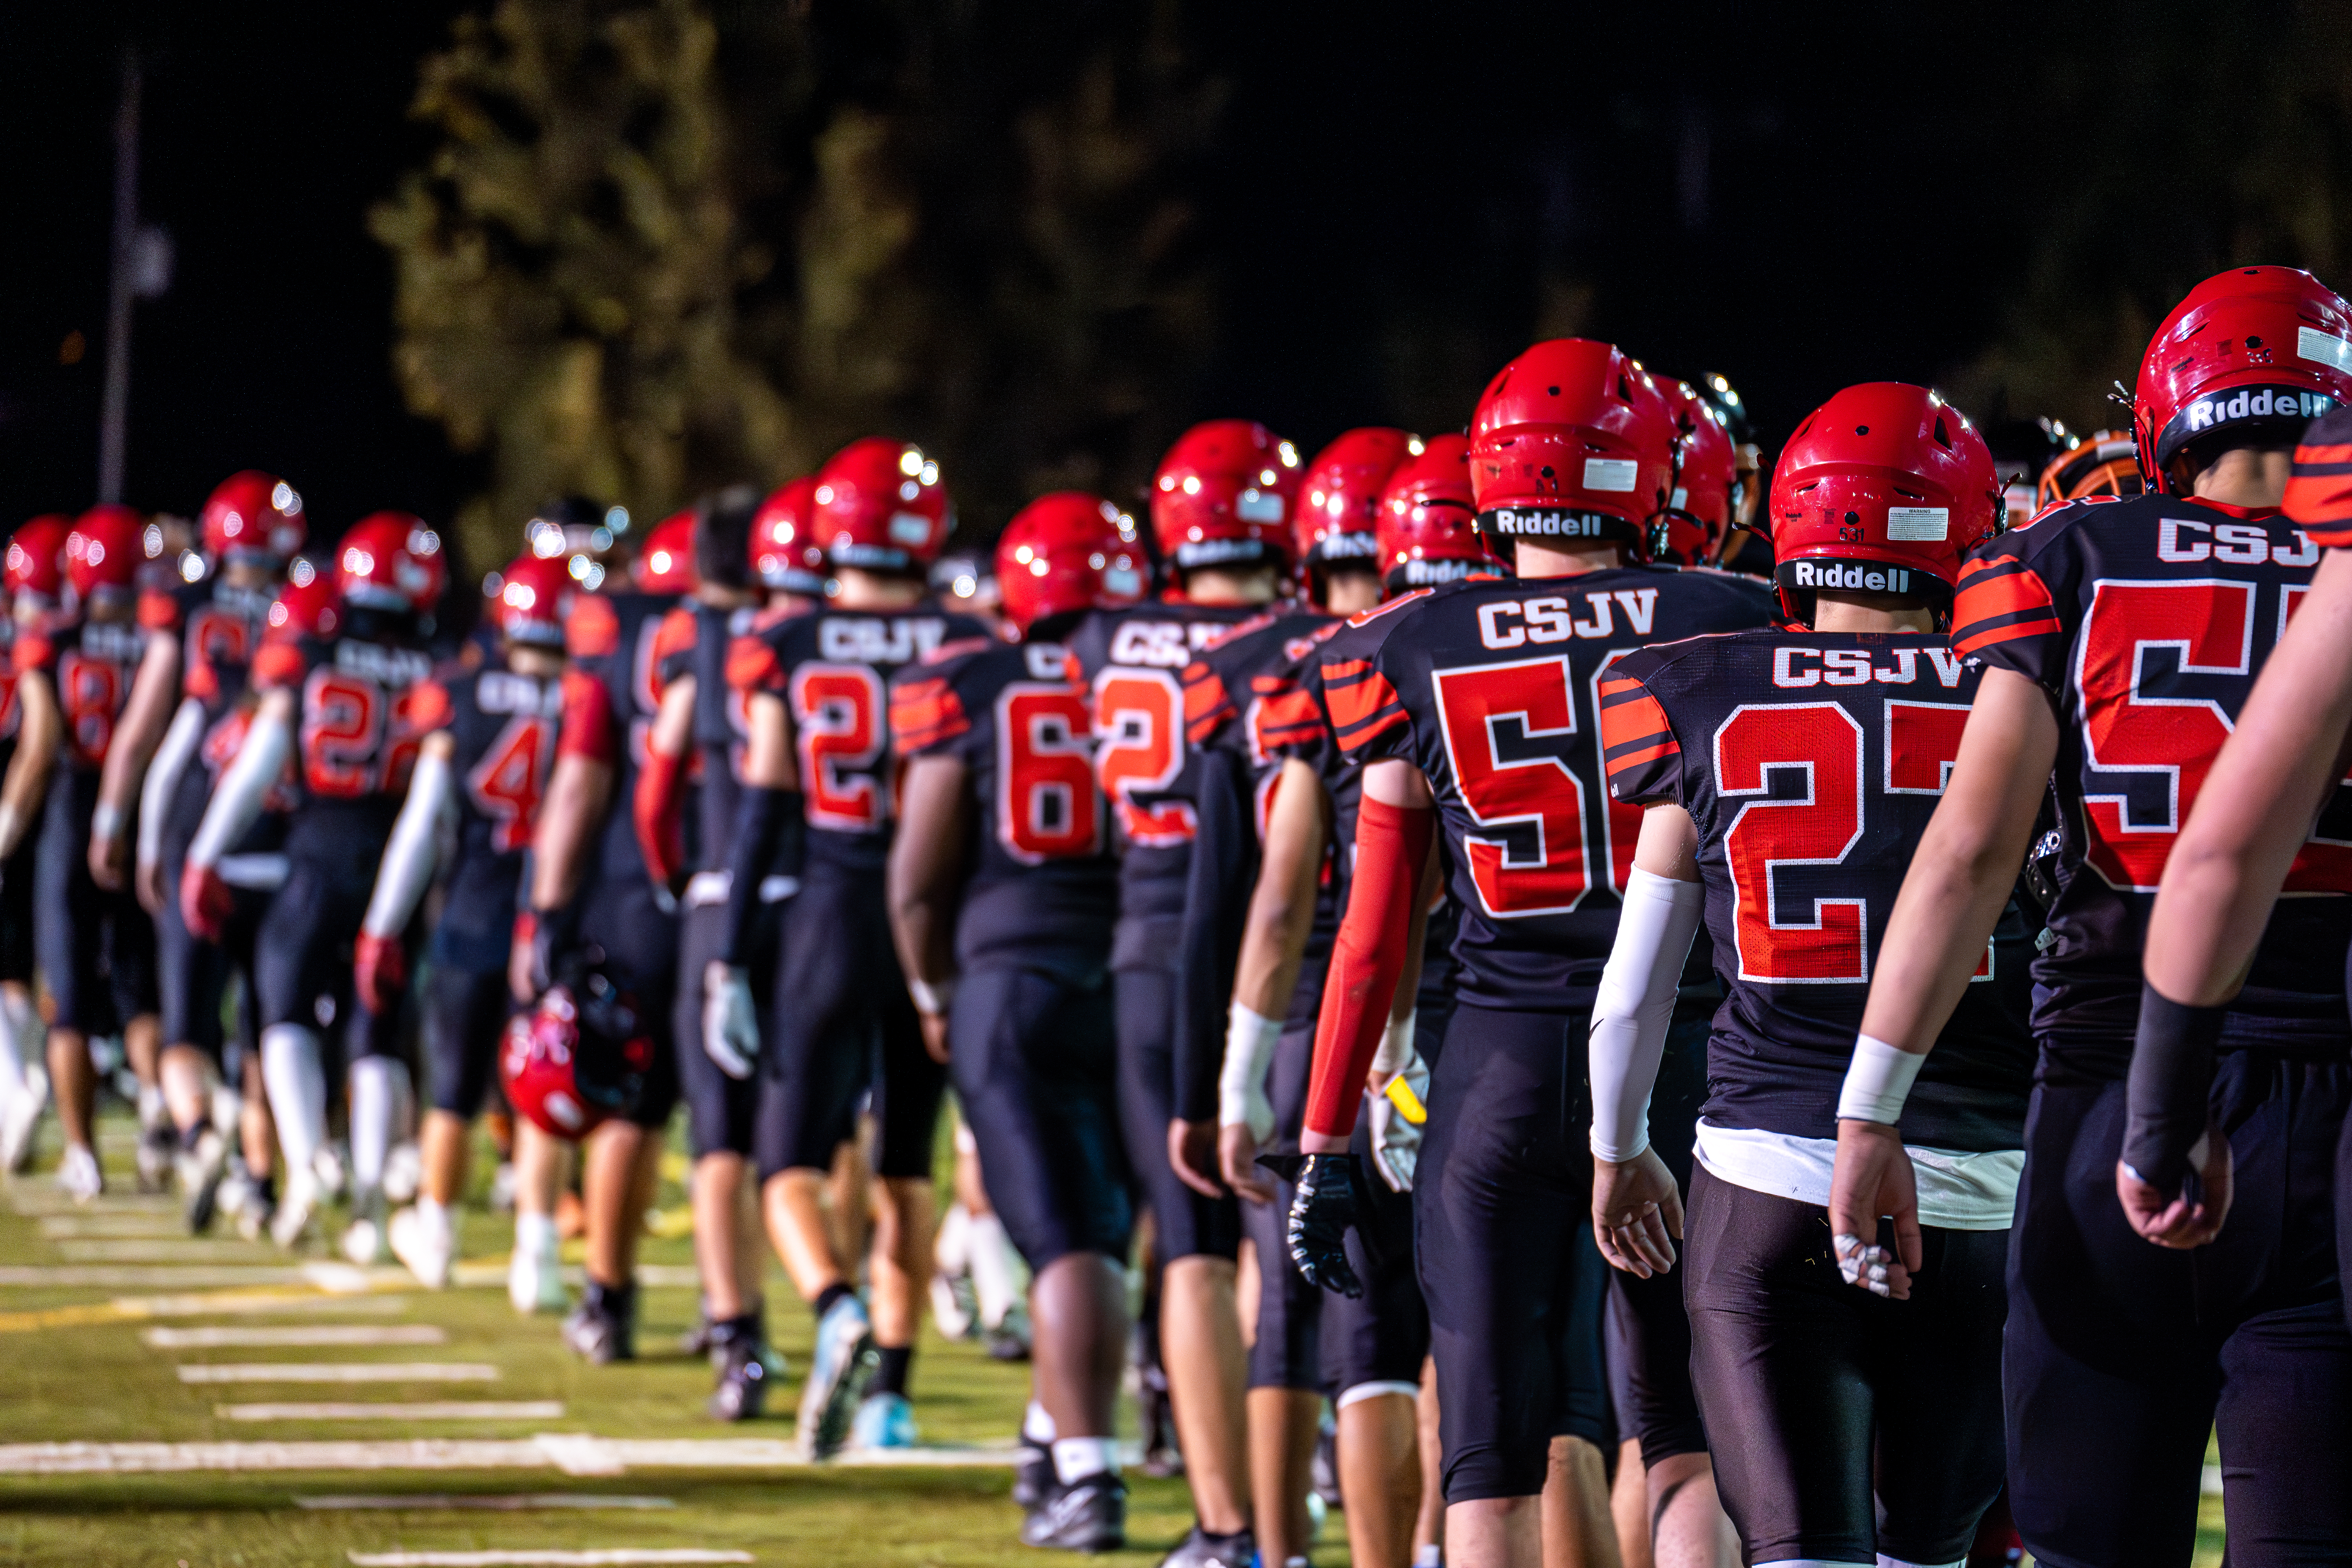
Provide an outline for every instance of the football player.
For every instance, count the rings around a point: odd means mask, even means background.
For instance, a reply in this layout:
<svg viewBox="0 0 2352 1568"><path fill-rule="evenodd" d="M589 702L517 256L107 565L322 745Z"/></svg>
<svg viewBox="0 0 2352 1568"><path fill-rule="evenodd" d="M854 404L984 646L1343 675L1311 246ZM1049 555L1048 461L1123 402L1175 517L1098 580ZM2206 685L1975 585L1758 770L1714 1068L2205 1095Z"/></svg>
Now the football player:
<svg viewBox="0 0 2352 1568"><path fill-rule="evenodd" d="M35 952L34 868L46 795L39 780L12 765L24 731L25 709L19 700L12 649L20 629L36 634L57 616L64 584L63 551L71 519L54 513L27 520L10 536L0 574L9 605L0 629L10 653L0 679L0 844L13 843L16 848L0 867L0 1173L19 1173L31 1159L36 1129L49 1095L44 1025L34 1005ZM56 723L54 706L44 709L33 730Z"/></svg>
<svg viewBox="0 0 2352 1568"><path fill-rule="evenodd" d="M1640 565L1671 492L1679 433L1672 407L1651 375L1609 343L1563 339L1537 344L1499 373L1482 397L1472 426L1471 471L1480 529L1516 552L1518 582L1456 584L1370 613L1350 648L1327 647L1321 679L1338 743L1366 764L1348 904L1324 991L1290 1231L1294 1256L1322 1282L1360 1289L1342 1248L1361 1180L1348 1152L1366 1085L1406 973L1436 812L1462 921L1457 1006L1432 1082L1414 1188L1414 1231L1441 1392L1448 1552L1475 1562L1535 1563L1549 1532L1555 1551L1605 1550L1609 1526L1601 1450L1609 1428L1601 1345L1606 1271L1584 1226L1591 1164L1569 1141L1580 1086L1569 1066L1586 1023L1630 872L1638 814L1605 799L1595 690L1609 664L1643 643L1765 625L1771 606L1760 587L1726 574Z"/></svg>
<svg viewBox="0 0 2352 1568"><path fill-rule="evenodd" d="M2042 471L2036 489L2039 510L2093 496L2131 497L2142 493L2143 486L2137 458L2135 438L2129 431L2101 430L2052 460Z"/></svg>
<svg viewBox="0 0 2352 1568"><path fill-rule="evenodd" d="M352 997L349 973L374 876L425 736L439 726L441 692L430 685L421 623L436 605L446 580L446 556L437 534L412 514L383 510L356 522L335 546L332 583L321 573L279 597L249 669L258 705L189 846L179 889L183 918L194 938L219 944L237 910L227 858L243 842L291 766L299 796L285 832L286 880L270 900L254 937L254 976L263 1073L286 1166L286 1183L270 1233L281 1247L300 1241L323 1194L318 1159L327 1131L328 1079L320 1033L341 1021L341 1053L349 1086L353 1209L342 1249L359 1261L383 1255L383 1165L411 1082L398 1050L398 1013Z"/></svg>
<svg viewBox="0 0 2352 1568"><path fill-rule="evenodd" d="M658 671L669 647L687 628L670 614L692 585L692 514L684 512L650 529L631 568L630 590L579 597L569 623L557 755L531 840L530 875L509 961L509 985L519 1002L542 996L571 963L588 962L631 999L652 1053L633 1103L585 1135L583 1187L588 1230L585 1292L561 1330L565 1344L594 1365L635 1358L635 1263L665 1128L678 1096L671 1019L677 948L675 899L648 871L631 805L659 703ZM562 1145L534 1124L518 1130L517 1231L508 1289L518 1312L562 1307L553 1211L564 1165Z"/></svg>
<svg viewBox="0 0 2352 1568"><path fill-rule="evenodd" d="M839 590L816 611L762 626L733 645L727 672L749 712L739 809L728 847L729 890L719 949L701 974L706 1052L761 1063L752 1140L770 1237L819 1325L800 1411L800 1437L820 1458L849 1441L861 1447L906 1447L916 1440L907 1384L930 1267L932 1146L946 1064L927 1043L891 941L882 879L892 827L897 763L890 743L885 689L891 673L950 642L990 634L980 621L927 608L924 574L953 524L938 465L915 446L875 436L850 443L816 475L814 525ZM823 1194L837 1149L854 1137L859 1100L869 1093L876 1136L870 1312L830 1234ZM763 883L786 893L772 1050L761 1056L749 972Z"/></svg>
<svg viewBox="0 0 2352 1568"><path fill-rule="evenodd" d="M815 479L803 477L765 497L748 486L729 489L696 508L693 541L697 580L688 604L670 613L680 629L665 638L662 700L633 802L639 837L655 882L681 891L679 974L700 976L724 941L730 888L728 846L740 805L741 770L748 737L745 711L726 681L731 644L773 619L808 611L824 594L822 552L812 563ZM759 1050L745 1054L723 1034L704 1034L702 989L691 983L678 986L673 1026L694 1154L690 1195L705 1319L704 1345L717 1377L709 1412L722 1421L752 1419L761 1414L770 1373L761 1287L764 1260L756 1202L747 1187ZM753 904L746 955L756 1026L772 998L783 888L775 885ZM690 759L699 763L690 816L681 794Z"/></svg>
<svg viewBox="0 0 2352 1568"><path fill-rule="evenodd" d="M1787 626L1641 648L1613 664L1601 680L1600 713L1612 801L1647 805L1591 1026L1594 1237L1612 1265L1644 1280L1674 1269L1688 1188L1687 1350L1714 1465L1683 1479L1718 1488L1750 1562L1951 1563L1964 1557L2003 1476L1999 1399L2004 1265L2032 1062L2028 926L2013 901L1909 1107L1930 1267L1904 1302L1847 1290L1833 1269L1825 1219L1835 1142L1834 1086L1844 1076L1879 928L1958 747L1979 674L1937 629L1966 551L1998 529L2003 497L1981 436L1927 388L1882 382L1843 390L1802 422L1780 457L1767 514ZM1702 918L1727 994L1715 1021L1694 1170L1675 1171L1652 1144L1652 1090ZM1731 1555L1666 1531L1654 1543L1659 1563L1713 1564Z"/></svg>
<svg viewBox="0 0 2352 1568"><path fill-rule="evenodd" d="M268 892L249 883L282 876L283 815L267 813L237 847L240 886L222 945L196 942L181 918L174 896L188 844L203 817L214 777L244 725L248 667L284 570L308 537L301 499L289 484L271 474L248 469L228 477L209 495L199 520L202 550L190 573L172 572L175 603L158 605L142 596L142 617L153 630L184 627L181 637L157 636L148 644L102 776L98 817L113 831L92 834L89 851L92 879L103 889L123 886L127 858L135 859L136 891L155 926L163 1047L159 1075L177 1137L186 1216L192 1232L208 1227L231 1152L213 1123L211 1080L224 1064L223 1007L232 968L251 979L252 941ZM269 1168L266 1130L244 1142ZM257 1112L263 1101L257 1068L244 1072ZM135 857L123 830L136 820Z"/></svg>
<svg viewBox="0 0 2352 1568"><path fill-rule="evenodd" d="M353 989L362 1007L377 1016L392 1014L407 988L408 931L418 906L433 883L445 836L454 847L439 919L432 932L422 1032L431 1104L420 1131L421 1174L416 1202L391 1216L388 1239L393 1252L428 1289L446 1286L457 1242L452 1211L464 1186L468 1128L488 1093L510 1005L506 970L522 867L553 761L561 708L565 629L578 594L562 559L526 555L505 568L486 616L498 634L491 661L471 668L454 662L434 674L435 693L420 700L442 723L422 741L402 810L384 847L355 946Z"/></svg>
<svg viewBox="0 0 2352 1568"><path fill-rule="evenodd" d="M1924 1260L1914 1168L1897 1128L1907 1089L1980 963L2054 765L2063 844L2058 891L2035 970L2037 1066L2011 1247L2003 1358L2011 1505L2029 1552L2048 1563L2178 1562L2190 1551L2204 1447L2217 1426L2234 1562L2310 1561L2294 1543L2352 1539L2352 1499L2337 1482L2352 1465L2352 1349L2336 1268L2331 1168L2352 1081L2343 968L2352 928L2352 802L2337 795L2322 814L2253 952L2245 986L2220 1016L2187 1020L2167 993L2142 994L2140 951L2150 906L2176 836L2289 615L2305 599L2321 548L2279 511L2297 436L2312 415L2352 396L2352 310L2308 273L2265 266L2230 270L2195 288L2158 328L2138 374L2134 425L2147 494L2066 504L1984 548L1964 566L1954 612L1954 647L1987 664L1946 789L1891 914L1841 1103L1829 1224L1848 1278L1898 1299L1914 1289ZM2188 1145L2129 1117L2135 1037L2205 1027L2221 1048L2204 1126ZM2146 1245L2116 1200L2118 1159L2144 1179L2158 1210L2182 1194L2189 1175L2263 1194L2196 1256Z"/></svg>
<svg viewBox="0 0 2352 1568"><path fill-rule="evenodd" d="M1276 599L1289 561L1288 515L1300 468L1297 449L1254 421L1224 418L1192 426L1163 456L1150 489L1151 524L1161 560L1173 574L1172 595L1162 601L1091 616L1069 636L1075 672L1092 701L1097 773L1109 804L1121 867L1118 924L1112 951L1124 1133L1151 1216L1162 1276L1160 1339L1197 1522L1168 1561L1181 1568L1217 1563L1241 1568L1255 1551L1250 1526L1244 1393L1245 1372L1234 1294L1241 1226L1236 1199L1198 1191L1181 1176L1168 1147L1175 1119L1181 928L1197 816L1192 796L1198 769L1184 736L1181 673L1202 647ZM1214 1170L1213 1145L1187 1156L1192 1169Z"/></svg>
<svg viewBox="0 0 2352 1568"><path fill-rule="evenodd" d="M1068 684L1061 637L1087 613L1136 603L1145 582L1143 552L1117 509L1097 496L1062 491L1034 500L1010 522L996 549L1004 612L1024 639L1017 647L978 638L947 644L896 676L890 693L894 744L908 762L900 824L888 865L893 929L909 984L949 1006L921 1016L934 1048L946 1050L992 1205L1030 1268L1036 1412L1024 1426L1052 1458L1024 1480L1024 1543L1091 1552L1123 1546L1125 1488L1118 1472L1113 1418L1128 1333L1125 1272L1133 1216L1129 1172L1119 1128L1114 1014L1108 965L1118 887L1102 798L1090 768L1087 708Z"/></svg>
<svg viewBox="0 0 2352 1568"><path fill-rule="evenodd" d="M1217 1148L1219 1061L1230 1033L1246 1035L1231 1067L1253 1084L1274 1120L1245 1130L1286 1154L1297 1135L1322 967L1338 911L1318 893L1325 849L1321 810L1286 812L1300 828L1276 841L1267 826L1293 731L1313 723L1312 700L1298 689L1300 667L1340 617L1379 602L1374 521L1388 477L1421 443L1399 428L1366 427L1342 433L1301 470L1293 536L1315 605L1272 612L1234 627L1184 670L1187 745L1199 760L1193 796L1197 826L1181 940L1185 975L1174 1068L1179 1093L1168 1148L1182 1179L1207 1195L1231 1182L1257 1260L1257 1321L1248 1360L1246 1406L1255 1541L1263 1557L1285 1563L1308 1550L1307 1500L1326 1385L1318 1331L1323 1292L1287 1264L1283 1235L1289 1189L1255 1167L1255 1149L1223 1161ZM1307 964L1249 950L1242 933L1255 883L1283 889L1282 911L1297 921ZM1237 956L1249 965L1237 987Z"/></svg>
<svg viewBox="0 0 2352 1568"><path fill-rule="evenodd" d="M125 506L100 506L77 518L63 544L65 599L59 617L36 630L21 624L14 647L17 700L28 718L9 767L5 801L16 809L0 819L0 862L14 852L34 820L29 803L46 796L34 868L37 952L42 982L51 999L47 1062L68 1145L58 1180L79 1201L95 1197L103 1188L93 1141L95 1074L89 1049L89 1037L121 1032L145 1092L154 1082L157 1048L152 923L128 889L101 888L91 879L89 848L92 832L113 833L121 826L99 816L101 773L150 637L136 620L135 584L148 520Z"/></svg>
<svg viewBox="0 0 2352 1568"><path fill-rule="evenodd" d="M1660 523L1664 537L1652 541L1654 559L1677 564L1713 564L1720 559L1730 542L1740 482L1738 455L1717 408L1688 384L1661 376L1660 384L1674 407L1681 437L1673 499Z"/></svg>

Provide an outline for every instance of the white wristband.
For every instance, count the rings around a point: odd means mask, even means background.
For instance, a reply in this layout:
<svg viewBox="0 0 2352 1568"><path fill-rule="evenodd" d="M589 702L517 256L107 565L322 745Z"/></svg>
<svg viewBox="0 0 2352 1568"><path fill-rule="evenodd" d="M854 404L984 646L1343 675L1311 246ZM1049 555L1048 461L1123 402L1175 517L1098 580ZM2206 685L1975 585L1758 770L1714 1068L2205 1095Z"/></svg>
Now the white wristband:
<svg viewBox="0 0 2352 1568"><path fill-rule="evenodd" d="M21 816L15 806L7 804L0 804L0 850L13 851L17 842Z"/></svg>
<svg viewBox="0 0 2352 1568"><path fill-rule="evenodd" d="M1218 1121L1221 1127L1251 1124L1253 1104L1265 1104L1265 1084L1283 1026L1281 1021L1260 1015L1242 1002L1236 1000L1230 1005L1228 1034L1219 1078L1218 1097Z"/></svg>
<svg viewBox="0 0 2352 1568"><path fill-rule="evenodd" d="M1926 1059L1924 1054L1909 1052L1866 1035L1859 1035L1836 1108L1839 1120L1850 1119L1890 1125L1896 1123L1913 1083Z"/></svg>
<svg viewBox="0 0 2352 1568"><path fill-rule="evenodd" d="M918 1011L930 1016L944 1016L949 1012L956 987L956 978L950 977L933 984L910 976L908 980L908 990Z"/></svg>
<svg viewBox="0 0 2352 1568"><path fill-rule="evenodd" d="M1414 1058L1417 1011L1408 1013L1402 1019L1391 1018L1384 1028L1381 1043L1371 1063L1371 1074L1377 1080L1391 1078L1405 1069Z"/></svg>
<svg viewBox="0 0 2352 1568"><path fill-rule="evenodd" d="M112 840L121 837L123 822L121 809L109 802L100 801L93 808L90 831L93 839Z"/></svg>

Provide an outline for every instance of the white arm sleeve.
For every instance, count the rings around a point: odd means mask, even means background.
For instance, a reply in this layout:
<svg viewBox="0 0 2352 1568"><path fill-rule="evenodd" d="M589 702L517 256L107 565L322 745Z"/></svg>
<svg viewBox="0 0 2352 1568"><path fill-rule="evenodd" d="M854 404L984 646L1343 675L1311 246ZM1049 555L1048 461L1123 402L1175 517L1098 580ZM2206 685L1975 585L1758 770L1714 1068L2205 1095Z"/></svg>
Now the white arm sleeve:
<svg viewBox="0 0 2352 1568"><path fill-rule="evenodd" d="M1660 1063L1682 973L1703 911L1705 896L1701 884L1677 881L1634 868L1630 876L1615 940L1597 991L1589 1039L1589 1068L1594 1107L1590 1145L1598 1157L1622 1164L1648 1147L1648 1102Z"/></svg>
<svg viewBox="0 0 2352 1568"><path fill-rule="evenodd" d="M152 760L142 787L136 858L141 864L153 864L161 859L161 840L170 802L187 766L197 752L204 731L204 704L191 697L183 700Z"/></svg>
<svg viewBox="0 0 2352 1568"><path fill-rule="evenodd" d="M191 865L214 867L260 816L268 792L280 777L293 745L290 726L266 705L254 718L237 754L218 781L201 826L191 845L188 858Z"/></svg>
<svg viewBox="0 0 2352 1568"><path fill-rule="evenodd" d="M405 800L383 851L374 889L362 922L362 931L373 936L393 936L402 931L430 885L437 858L440 818L450 804L453 780L448 759L437 750L427 748L416 759Z"/></svg>

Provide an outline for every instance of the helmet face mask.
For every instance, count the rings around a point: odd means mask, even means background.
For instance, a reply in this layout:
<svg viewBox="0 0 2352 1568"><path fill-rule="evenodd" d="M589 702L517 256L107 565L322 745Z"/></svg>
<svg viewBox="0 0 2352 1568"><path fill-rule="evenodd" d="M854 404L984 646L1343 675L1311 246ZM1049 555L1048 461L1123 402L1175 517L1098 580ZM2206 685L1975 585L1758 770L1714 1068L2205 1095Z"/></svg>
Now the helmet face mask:
<svg viewBox="0 0 2352 1568"><path fill-rule="evenodd" d="M530 1011L511 1016L501 1037L499 1057L499 1076L515 1110L557 1139L577 1141L614 1116L625 1116L637 1104L654 1049L634 996L618 989L596 964L572 960Z"/></svg>
<svg viewBox="0 0 2352 1568"><path fill-rule="evenodd" d="M2216 448L2239 446L2292 447L2304 424L2352 399L2352 308L2308 272L2281 266L2236 268L2200 282L2168 316L2148 344L2133 396L2134 432L2139 466L2147 488L2159 493L2182 494Z"/></svg>

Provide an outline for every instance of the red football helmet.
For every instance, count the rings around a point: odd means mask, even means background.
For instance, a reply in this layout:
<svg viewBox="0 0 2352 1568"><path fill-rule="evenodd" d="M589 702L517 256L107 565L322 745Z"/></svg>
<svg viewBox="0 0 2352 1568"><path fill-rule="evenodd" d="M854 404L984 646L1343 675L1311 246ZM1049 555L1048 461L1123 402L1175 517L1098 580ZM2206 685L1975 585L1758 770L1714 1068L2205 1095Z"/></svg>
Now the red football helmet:
<svg viewBox="0 0 2352 1568"><path fill-rule="evenodd" d="M2050 462L2039 477L2033 508L2036 512L2061 502L2095 496L2131 497L2143 493L2144 486L2137 464L2135 439L2129 432L2100 430Z"/></svg>
<svg viewBox="0 0 2352 1568"><path fill-rule="evenodd" d="M217 561L247 557L274 567L300 551L307 539L307 523L300 497L286 480L259 470L243 470L219 483L205 502L200 520L202 549Z"/></svg>
<svg viewBox="0 0 2352 1568"><path fill-rule="evenodd" d="M64 554L67 539L74 525L73 520L62 514L44 514L26 521L9 537L5 562L5 585L10 595L29 595L52 605L58 601L64 584Z"/></svg>
<svg viewBox="0 0 2352 1568"><path fill-rule="evenodd" d="M2287 421L2286 440L2326 409L2352 401L2352 307L2307 272L2280 266L2235 268L2199 284L2168 316L2147 348L2134 398L2134 430L2139 466L2150 490L2176 494L2166 469L2181 447L2208 434L2239 424Z"/></svg>
<svg viewBox="0 0 2352 1568"><path fill-rule="evenodd" d="M334 574L320 570L306 558L298 557L289 563L287 581L266 613L264 637L290 640L307 637L331 640L340 630L341 607Z"/></svg>
<svg viewBox="0 0 2352 1568"><path fill-rule="evenodd" d="M880 572L918 573L939 554L954 525L953 509L937 463L915 445L870 436L852 442L828 459L815 477L816 533L833 564Z"/></svg>
<svg viewBox="0 0 2352 1568"><path fill-rule="evenodd" d="M1376 530L1376 559L1389 591L1433 585L1481 574L1500 575L1500 570L1476 527L1468 462L1469 438L1454 432L1429 438L1422 451L1401 465L1391 479L1379 504Z"/></svg>
<svg viewBox="0 0 2352 1568"><path fill-rule="evenodd" d="M106 504L91 508L76 520L64 543L65 573L78 597L85 603L99 592L131 593L145 556L146 516L127 506Z"/></svg>
<svg viewBox="0 0 2352 1568"><path fill-rule="evenodd" d="M613 1116L626 1114L635 1104L653 1056L653 1043L637 1018L635 1003L593 969L551 987L529 1012L509 1017L501 1040L499 1060L500 1077L512 1109L560 1140L578 1140Z"/></svg>
<svg viewBox="0 0 2352 1568"><path fill-rule="evenodd" d="M1675 486L1668 507L1652 531L1652 556L1681 564L1710 563L1718 559L1729 531L1737 476L1737 450L1716 408L1691 386L1674 378L1657 378L1675 412L1680 433Z"/></svg>
<svg viewBox="0 0 2352 1568"><path fill-rule="evenodd" d="M352 526L337 544L334 574L338 596L350 607L420 614L429 613L437 603L446 581L446 555L437 534L412 513L386 510L369 515Z"/></svg>
<svg viewBox="0 0 2352 1568"><path fill-rule="evenodd" d="M506 567L493 607L494 623L508 642L561 651L565 645L565 631L579 589L564 559L525 554Z"/></svg>
<svg viewBox="0 0 2352 1568"><path fill-rule="evenodd" d="M1784 447L1770 487L1767 520L1782 607L1791 619L1810 620L1811 595L1823 587L1909 595L1947 608L1963 558L1973 546L1996 533L2003 512L2002 488L1989 448L1971 424L1928 388L1884 381L1843 389L1804 420Z"/></svg>
<svg viewBox="0 0 2352 1568"><path fill-rule="evenodd" d="M1024 632L1040 619L1077 610L1114 608L1140 602L1148 579L1148 566L1132 524L1111 502L1084 491L1058 491L1038 498L1018 511L998 541L995 570L1006 616Z"/></svg>
<svg viewBox="0 0 2352 1568"><path fill-rule="evenodd" d="M1471 427L1470 465L1480 527L1505 545L1521 537L1541 542L1612 541L1628 547L1638 560L1647 555L1651 520L1669 503L1679 433L1673 409L1649 373L1611 343L1564 338L1534 344L1504 368L1481 395Z"/></svg>
<svg viewBox="0 0 2352 1568"><path fill-rule="evenodd" d="M1299 484L1300 466L1296 447L1251 419L1218 419L1196 425L1181 436L1161 459L1151 489L1150 518L1161 557L1180 572L1203 567L1286 563L1290 545L1286 525Z"/></svg>
<svg viewBox="0 0 2352 1568"><path fill-rule="evenodd" d="M750 546L751 568L757 580L770 589L813 597L824 596L827 574L824 549L816 540L814 493L818 483L814 476L803 476L769 493L752 521Z"/></svg>
<svg viewBox="0 0 2352 1568"><path fill-rule="evenodd" d="M698 583L693 561L695 514L691 509L667 517L648 532L630 570L637 589L647 594L685 594L692 591Z"/></svg>
<svg viewBox="0 0 2352 1568"><path fill-rule="evenodd" d="M1348 430L1330 443L1306 466L1297 487L1293 533L1297 558L1314 566L1353 561L1370 565L1376 557L1377 516L1382 493L1397 468L1422 447L1422 442L1402 430L1379 426Z"/></svg>

